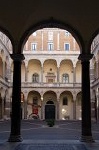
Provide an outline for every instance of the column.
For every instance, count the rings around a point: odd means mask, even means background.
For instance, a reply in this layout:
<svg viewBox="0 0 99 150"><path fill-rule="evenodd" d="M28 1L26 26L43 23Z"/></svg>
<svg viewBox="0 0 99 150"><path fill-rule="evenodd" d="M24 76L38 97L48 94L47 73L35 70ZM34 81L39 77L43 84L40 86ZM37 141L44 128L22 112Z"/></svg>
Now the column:
<svg viewBox="0 0 99 150"><path fill-rule="evenodd" d="M41 96L41 120L43 120L43 96Z"/></svg>
<svg viewBox="0 0 99 150"><path fill-rule="evenodd" d="M61 82L59 80L60 74L59 71L60 73L59 69L60 71L60 66L57 66L57 83Z"/></svg>
<svg viewBox="0 0 99 150"><path fill-rule="evenodd" d="M93 62L91 62L90 69L90 80L93 81L94 81L94 66Z"/></svg>
<svg viewBox="0 0 99 150"><path fill-rule="evenodd" d="M41 67L41 84L43 84L43 64Z"/></svg>
<svg viewBox="0 0 99 150"><path fill-rule="evenodd" d="M11 122L11 131L10 136L8 140L10 142L18 142L22 141L21 132L20 134L21 120L21 62L24 58L23 54L12 54L10 55L13 60L14 69L13 72L13 84L12 99L12 107Z"/></svg>
<svg viewBox="0 0 99 150"><path fill-rule="evenodd" d="M59 97L57 100L57 120L59 120L59 115L60 111L59 104Z"/></svg>
<svg viewBox="0 0 99 150"><path fill-rule="evenodd" d="M98 73L99 66L98 65L98 60L96 60L96 78L97 80L99 76Z"/></svg>
<svg viewBox="0 0 99 150"><path fill-rule="evenodd" d="M98 122L99 120L99 91L97 87L96 92L96 96L95 94L96 98L95 100L96 102L95 101L96 105L95 106L97 107L95 108L96 114L96 122Z"/></svg>
<svg viewBox="0 0 99 150"><path fill-rule="evenodd" d="M3 91L1 92L2 104L2 112L1 110L2 114L2 119L4 119L5 109L5 108L4 104L5 106L4 101L5 95L5 91Z"/></svg>
<svg viewBox="0 0 99 150"><path fill-rule="evenodd" d="M4 97L2 97L2 119L4 119L4 112L5 114L4 108L5 110L4 105Z"/></svg>
<svg viewBox="0 0 99 150"><path fill-rule="evenodd" d="M73 104L73 119L76 120L76 101L74 99Z"/></svg>
<svg viewBox="0 0 99 150"><path fill-rule="evenodd" d="M24 93L24 119L27 119L27 96L28 94L26 90Z"/></svg>
<svg viewBox="0 0 99 150"><path fill-rule="evenodd" d="M90 64L89 60L92 58L93 54L80 54L79 57L80 61L81 59L82 71L82 130L81 141L86 142L93 142L92 134L91 129L91 109L90 94L90 75L89 70Z"/></svg>
<svg viewBox="0 0 99 150"><path fill-rule="evenodd" d="M5 60L3 60L3 79L5 79L5 74L6 76L5 69Z"/></svg>
<svg viewBox="0 0 99 150"><path fill-rule="evenodd" d="M75 87L76 79L76 65L73 65L73 84Z"/></svg>
<svg viewBox="0 0 99 150"><path fill-rule="evenodd" d="M29 81L28 80L28 61L25 61L25 82Z"/></svg>

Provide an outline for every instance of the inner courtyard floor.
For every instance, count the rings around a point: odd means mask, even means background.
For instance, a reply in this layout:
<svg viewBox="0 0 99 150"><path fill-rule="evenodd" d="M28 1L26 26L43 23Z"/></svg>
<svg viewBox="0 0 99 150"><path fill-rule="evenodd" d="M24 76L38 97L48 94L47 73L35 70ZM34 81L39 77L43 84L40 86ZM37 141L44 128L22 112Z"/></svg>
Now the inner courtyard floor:
<svg viewBox="0 0 99 150"><path fill-rule="evenodd" d="M22 120L21 129L21 133L23 140L22 142L7 142L8 139L10 134L10 120L6 120L4 121L0 121L0 150L41 150L80 150L91 150L89 149L95 150L99 150L99 122L95 123L97 122L92 121L92 129L93 139L96 141L93 143L88 143L80 142L81 134L81 121L73 121L69 120L63 121L55 121L55 125L52 127L48 127L46 121L36 120Z"/></svg>

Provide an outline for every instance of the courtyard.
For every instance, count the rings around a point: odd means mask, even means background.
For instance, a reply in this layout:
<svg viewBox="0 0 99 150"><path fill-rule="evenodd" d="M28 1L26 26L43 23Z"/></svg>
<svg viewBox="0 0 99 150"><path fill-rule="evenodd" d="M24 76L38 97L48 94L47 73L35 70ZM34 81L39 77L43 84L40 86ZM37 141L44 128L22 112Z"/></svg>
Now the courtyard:
<svg viewBox="0 0 99 150"><path fill-rule="evenodd" d="M11 123L10 125L10 120L6 120L4 121L0 121L0 150L35 150L33 149L42 150L65 150L87 150L88 147L88 150L92 149L93 150L98 150L99 146L99 123L94 121L93 123L92 121L92 129L93 139L96 141L92 143L88 143L80 142L81 132L81 121L74 121L68 120L62 121L55 121L55 125L52 127L48 127L46 121L36 120L22 120L21 127L21 133L23 140L22 142L13 142L11 143L7 142L10 134L10 129Z"/></svg>

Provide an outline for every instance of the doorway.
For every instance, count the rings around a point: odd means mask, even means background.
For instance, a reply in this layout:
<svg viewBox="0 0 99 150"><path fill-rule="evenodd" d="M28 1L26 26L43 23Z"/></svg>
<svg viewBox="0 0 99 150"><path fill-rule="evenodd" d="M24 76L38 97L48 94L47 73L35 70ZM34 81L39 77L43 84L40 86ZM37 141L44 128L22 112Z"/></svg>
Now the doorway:
<svg viewBox="0 0 99 150"><path fill-rule="evenodd" d="M45 106L45 119L55 119L55 106L53 101L48 101Z"/></svg>

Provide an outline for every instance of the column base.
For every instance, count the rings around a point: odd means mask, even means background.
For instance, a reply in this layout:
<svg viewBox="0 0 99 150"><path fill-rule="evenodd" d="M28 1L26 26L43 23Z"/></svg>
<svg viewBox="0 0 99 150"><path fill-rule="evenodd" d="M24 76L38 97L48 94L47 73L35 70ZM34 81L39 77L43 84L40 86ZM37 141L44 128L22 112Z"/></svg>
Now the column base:
<svg viewBox="0 0 99 150"><path fill-rule="evenodd" d="M91 137L93 136L81 136L81 137L80 141L83 142L90 143L95 142L93 138Z"/></svg>
<svg viewBox="0 0 99 150"><path fill-rule="evenodd" d="M10 135L9 140L8 138L8 142L22 142L23 140L21 136L22 135Z"/></svg>

